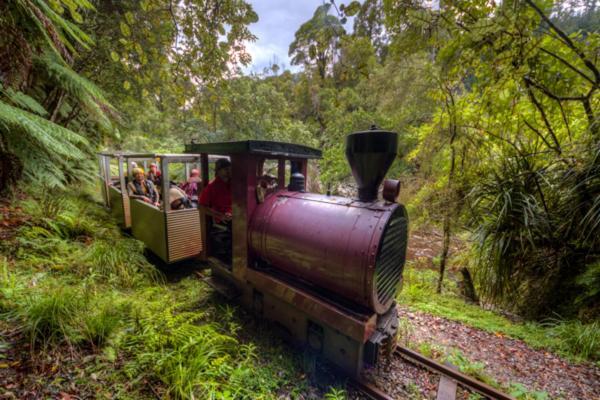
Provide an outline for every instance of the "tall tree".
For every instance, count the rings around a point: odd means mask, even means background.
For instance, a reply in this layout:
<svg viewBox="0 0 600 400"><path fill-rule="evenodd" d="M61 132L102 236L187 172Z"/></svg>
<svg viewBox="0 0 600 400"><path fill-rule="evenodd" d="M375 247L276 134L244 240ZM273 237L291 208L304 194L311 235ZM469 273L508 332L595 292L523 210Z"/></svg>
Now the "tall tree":
<svg viewBox="0 0 600 400"><path fill-rule="evenodd" d="M345 30L339 18L329 14L331 8L331 4L323 4L316 9L312 18L303 24L295 34L295 39L290 45L289 50L289 54L292 58L292 65L302 65L308 68L316 67L318 74L321 79L325 79L327 73L330 72L337 53L340 38L345 34Z"/></svg>

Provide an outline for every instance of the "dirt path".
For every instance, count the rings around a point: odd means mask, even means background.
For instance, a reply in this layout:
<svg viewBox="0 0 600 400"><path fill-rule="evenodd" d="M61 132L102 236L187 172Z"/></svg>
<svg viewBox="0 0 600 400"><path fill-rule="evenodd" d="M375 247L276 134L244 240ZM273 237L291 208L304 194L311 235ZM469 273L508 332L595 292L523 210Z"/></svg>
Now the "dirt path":
<svg viewBox="0 0 600 400"><path fill-rule="evenodd" d="M533 349L522 341L476 329L454 321L420 312L400 308L400 315L410 321L414 329L410 336L413 343L429 343L441 346L448 350L458 349L472 362L480 362L484 364L484 372L507 387L512 383L521 383L530 390L547 392L552 398L579 399L585 400L600 399L600 369L591 363L575 364L547 351Z"/></svg>

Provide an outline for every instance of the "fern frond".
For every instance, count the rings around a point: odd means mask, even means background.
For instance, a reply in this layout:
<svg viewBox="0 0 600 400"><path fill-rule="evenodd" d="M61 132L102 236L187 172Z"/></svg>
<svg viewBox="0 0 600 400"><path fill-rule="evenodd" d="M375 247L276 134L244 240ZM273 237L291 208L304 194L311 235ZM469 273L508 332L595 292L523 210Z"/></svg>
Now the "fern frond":
<svg viewBox="0 0 600 400"><path fill-rule="evenodd" d="M61 187L70 179L76 177L75 167L85 161L88 155L86 153L88 142L84 137L70 130L60 126L39 116L0 101L0 133L8 140L9 146L16 156L20 158L24 166L24 175L34 181L43 182L46 186Z"/></svg>
<svg viewBox="0 0 600 400"><path fill-rule="evenodd" d="M43 0L32 0L43 13L54 23L55 27L58 27L60 31L65 32L73 40L82 45L85 49L89 49L89 45L93 44L93 40L84 32L75 25L61 16L49 7L47 3ZM74 53L76 52L70 41L60 32L59 33L62 42ZM73 7L69 7L72 13L76 12L77 6ZM86 8L90 8L81 6L84 3L80 3L79 7Z"/></svg>
<svg viewBox="0 0 600 400"><path fill-rule="evenodd" d="M112 128L112 124L108 114L116 116L116 112L113 106L109 103L104 94L95 84L78 74L60 60L51 54L46 54L35 59L35 65L40 69L47 73L52 82L78 100L81 104L105 130L110 131Z"/></svg>
<svg viewBox="0 0 600 400"><path fill-rule="evenodd" d="M64 43L61 39L61 35L57 30L50 19L41 10L28 0L16 0L15 4L20 7L23 15L30 20L37 29L51 50L58 56L69 60L71 57Z"/></svg>
<svg viewBox="0 0 600 400"><path fill-rule="evenodd" d="M22 92L13 90L12 88L4 88L0 84L0 93L4 94L8 100L16 106L42 116L47 116L48 113L41 104L39 104L36 100Z"/></svg>

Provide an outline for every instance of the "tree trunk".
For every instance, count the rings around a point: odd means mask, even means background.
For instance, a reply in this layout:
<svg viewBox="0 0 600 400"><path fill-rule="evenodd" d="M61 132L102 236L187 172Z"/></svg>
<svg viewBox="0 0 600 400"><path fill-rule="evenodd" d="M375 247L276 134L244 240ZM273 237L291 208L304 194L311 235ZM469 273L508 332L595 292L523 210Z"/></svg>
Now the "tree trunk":
<svg viewBox="0 0 600 400"><path fill-rule="evenodd" d="M441 293L443 282L447 261L449 251L450 237L450 211L448 206L444 217L443 228L443 244L442 253L440 258L439 275L438 283L437 288L437 293Z"/></svg>
<svg viewBox="0 0 600 400"><path fill-rule="evenodd" d="M453 190L453 185L456 163L456 151L454 144L457 134L457 125L455 113L455 104L453 94L451 88L446 88L447 93L446 102L446 107L450 116L450 124L449 129L451 133L449 144L451 152L450 167L448 174L446 210L445 211L443 225L443 246L440 260L439 277L437 288L437 293L441 293L443 284L443 280L445 272L449 250L451 231L451 220L453 208L456 205L451 201L454 197Z"/></svg>
<svg viewBox="0 0 600 400"><path fill-rule="evenodd" d="M465 267L460 269L463 279L462 284L463 282L463 294L466 298L474 303L479 304L479 299L475 290L472 278L469 270Z"/></svg>
<svg viewBox="0 0 600 400"><path fill-rule="evenodd" d="M6 138L0 132L0 194L5 193L8 189L12 188L21 177L23 168L21 160L15 155L9 151Z"/></svg>

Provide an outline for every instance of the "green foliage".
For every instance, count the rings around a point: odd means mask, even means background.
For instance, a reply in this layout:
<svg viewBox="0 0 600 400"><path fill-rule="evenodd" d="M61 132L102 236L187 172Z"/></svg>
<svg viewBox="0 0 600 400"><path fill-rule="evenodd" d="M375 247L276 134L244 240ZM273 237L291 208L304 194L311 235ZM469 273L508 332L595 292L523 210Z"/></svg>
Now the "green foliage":
<svg viewBox="0 0 600 400"><path fill-rule="evenodd" d="M77 314L82 307L83 299L73 288L57 287L59 288L43 289L32 293L25 298L24 303L16 313L18 319L26 336L30 341L33 350L40 346L45 347L51 344L58 344L62 342L71 342L76 334L76 322Z"/></svg>
<svg viewBox="0 0 600 400"><path fill-rule="evenodd" d="M325 393L324 398L326 400L344 400L347 398L347 394L345 390L339 388L331 387L327 393Z"/></svg>
<svg viewBox="0 0 600 400"><path fill-rule="evenodd" d="M16 326L31 345L35 355L33 363L48 352L69 352L74 357L94 357L92 370L104 387L118 398L138 398L147 395L149 381L162 398L253 398L272 399L280 389L296 397L306 392L306 381L301 375L298 361L288 354L270 334L270 328L259 329L258 342L244 340L247 321L242 321L236 308L213 301L210 289L194 276L175 283L159 285L150 278L158 272L143 257L143 249L138 242L123 236L104 209L87 195L76 189L69 193L57 192L47 196L35 190L31 191L35 196L19 202L28 221L17 231L14 243L20 249L14 253L15 258L0 257L0 322ZM62 220L63 213L78 212L80 223L92 227L83 239L70 224L54 229L47 222Z"/></svg>
<svg viewBox="0 0 600 400"><path fill-rule="evenodd" d="M0 101L0 129L6 142L11 150L21 159L24 165L24 174L35 182L39 182L53 188L58 187L63 187L73 171L69 166L73 163L80 162L85 158L85 154L80 147L85 147L88 143L86 139L71 131L42 118L37 115L20 109Z"/></svg>
<svg viewBox="0 0 600 400"><path fill-rule="evenodd" d="M484 371L485 367L484 363L480 362L473 362L468 359L463 353L458 350L452 350L450 354L445 357L445 361L450 363L458 368L462 372L479 380L490 385L497 386L499 385Z"/></svg>
<svg viewBox="0 0 600 400"><path fill-rule="evenodd" d="M215 310L206 307L201 311L195 310L189 311L190 291L182 290L187 298L174 301L171 295L154 291L145 293L139 302L135 302L131 317L135 324L133 332L125 338L123 347L136 357L126 367L126 373L137 381L146 378L163 382L170 397L183 399L202 398L255 398L270 397L269 393L280 385L280 381L272 379L270 367L256 369L257 356L255 344L242 344L233 336L240 327L233 319L233 309L222 308ZM208 314L214 312L218 320L213 323L209 322Z"/></svg>
<svg viewBox="0 0 600 400"><path fill-rule="evenodd" d="M160 274L145 258L143 253L144 247L143 243L133 239L121 239L117 241L111 240L98 239L86 249L85 253L81 261L83 265L89 265L89 269L83 269L82 274L88 273L92 275L107 281L114 282L126 287L134 286L139 283L140 279L148 278L155 282L160 282Z"/></svg>
<svg viewBox="0 0 600 400"><path fill-rule="evenodd" d="M528 0L517 4L474 3L469 1L446 4L439 10L431 10L418 3L390 1L384 3L387 29L391 36L392 57L429 52L428 70L435 84L429 90L437 105L432 118L419 126L417 147L411 154L411 160L427 183L417 195L413 207L426 218L437 218L430 210L440 210L448 227L469 229L476 249L473 266L474 275L484 299L531 318L544 318L557 311L560 315L593 314L594 300L574 303L581 290L579 276L598 260L598 189L598 103L598 68L594 56L600 38L597 32L589 30L567 34L560 23L566 19L563 13L580 22L599 11L588 3L578 12L551 2L539 3ZM554 16L553 6L561 12Z"/></svg>
<svg viewBox="0 0 600 400"><path fill-rule="evenodd" d="M558 337L560 341L560 349L566 352L569 352L583 358L598 361L600 360L600 322L597 321L587 324L574 320L576 321L555 321L555 324L550 323L550 328L552 335Z"/></svg>
<svg viewBox="0 0 600 400"><path fill-rule="evenodd" d="M544 391L529 391L524 385L517 383L512 383L509 394L519 400L546 400L550 399L548 393Z"/></svg>
<svg viewBox="0 0 600 400"><path fill-rule="evenodd" d="M113 299L103 300L97 301L91 309L82 316L82 336L84 340L96 347L104 347L115 334L123 322L120 314Z"/></svg>
<svg viewBox="0 0 600 400"><path fill-rule="evenodd" d="M292 56L292 64L297 65L303 65L309 67L315 66L321 79L325 78L328 69L333 59L338 41L345 33L343 26L337 17L329 14L331 8L331 4L323 4L316 9L312 18L301 26L295 34L295 40L289 45L289 55Z"/></svg>

